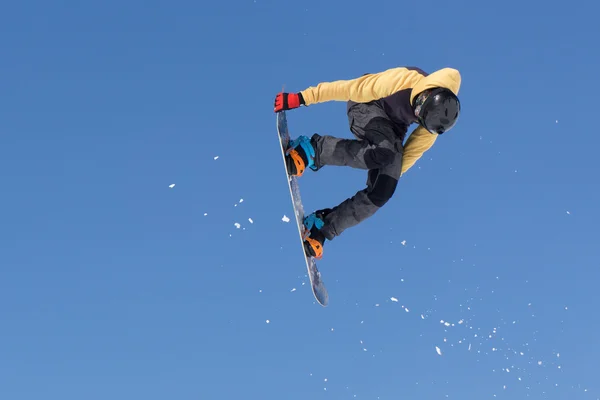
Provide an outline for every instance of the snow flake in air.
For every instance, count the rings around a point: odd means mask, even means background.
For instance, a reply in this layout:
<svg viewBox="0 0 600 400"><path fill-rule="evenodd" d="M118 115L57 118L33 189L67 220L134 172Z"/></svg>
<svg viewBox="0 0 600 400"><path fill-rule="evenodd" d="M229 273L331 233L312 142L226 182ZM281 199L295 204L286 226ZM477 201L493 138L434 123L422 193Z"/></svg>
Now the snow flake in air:
<svg viewBox="0 0 600 400"><path fill-rule="evenodd" d="M174 188L175 186L175 184L171 184L170 186L169 184L169 188Z"/></svg>
<svg viewBox="0 0 600 400"><path fill-rule="evenodd" d="M268 325L270 322L270 320L267 319L266 322Z"/></svg>
<svg viewBox="0 0 600 400"><path fill-rule="evenodd" d="M217 160L219 157L220 156L216 156L215 155L214 160Z"/></svg>
<svg viewBox="0 0 600 400"><path fill-rule="evenodd" d="M406 245L406 240L404 240L400 243L404 246Z"/></svg>
<svg viewBox="0 0 600 400"><path fill-rule="evenodd" d="M442 354L441 349L437 346L435 346L436 352L439 353L437 354L441 356Z"/></svg>
<svg viewBox="0 0 600 400"><path fill-rule="evenodd" d="M252 218L248 218L248 220L252 225L253 223L253 222Z"/></svg>
<svg viewBox="0 0 600 400"><path fill-rule="evenodd" d="M282 221L287 222L291 221L290 220L285 214L282 218Z"/></svg>
<svg viewBox="0 0 600 400"><path fill-rule="evenodd" d="M233 224L235 225L237 229L240 229L241 225L240 224L236 222L236 223Z"/></svg>
<svg viewBox="0 0 600 400"><path fill-rule="evenodd" d="M393 302L398 302L398 299L394 297L392 297L389 299Z"/></svg>

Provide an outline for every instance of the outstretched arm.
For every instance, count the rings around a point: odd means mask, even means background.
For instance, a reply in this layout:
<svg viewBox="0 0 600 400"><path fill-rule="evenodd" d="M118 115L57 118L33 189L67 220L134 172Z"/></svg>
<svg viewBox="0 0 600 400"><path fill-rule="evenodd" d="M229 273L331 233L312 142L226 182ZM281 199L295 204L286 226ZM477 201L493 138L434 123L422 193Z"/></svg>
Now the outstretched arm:
<svg viewBox="0 0 600 400"><path fill-rule="evenodd" d="M308 88L300 92L304 101L307 106L312 104L330 101L351 101L364 103L386 97L400 90L413 87L415 83L423 77L419 70L402 67L398 67L374 74L367 74L355 79L320 83L316 86Z"/></svg>

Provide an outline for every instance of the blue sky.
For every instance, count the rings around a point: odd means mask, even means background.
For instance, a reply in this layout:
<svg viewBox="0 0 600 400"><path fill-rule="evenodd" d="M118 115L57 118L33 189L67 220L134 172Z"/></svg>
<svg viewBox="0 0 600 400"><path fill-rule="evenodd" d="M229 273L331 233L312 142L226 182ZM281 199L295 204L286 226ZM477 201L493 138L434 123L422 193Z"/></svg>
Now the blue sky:
<svg viewBox="0 0 600 400"><path fill-rule="evenodd" d="M48 399L354 399L599 399L597 320L599 189L596 127L599 58L594 5L560 2L433 2L424 3L336 1L248 1L10 2L0 11L0 211L0 398L13 400ZM320 308L310 294L295 226L281 219L293 215L279 151L272 104L278 90L298 91L320 82L351 78L400 65L415 65L430 72L449 65L462 73L460 121L401 180L394 197L376 216L329 243L319 265L330 294L330 307ZM335 205L364 187L365 171L328 167L301 179L304 204L308 210ZM343 103L325 103L287 113L292 135L322 133L350 137Z"/></svg>

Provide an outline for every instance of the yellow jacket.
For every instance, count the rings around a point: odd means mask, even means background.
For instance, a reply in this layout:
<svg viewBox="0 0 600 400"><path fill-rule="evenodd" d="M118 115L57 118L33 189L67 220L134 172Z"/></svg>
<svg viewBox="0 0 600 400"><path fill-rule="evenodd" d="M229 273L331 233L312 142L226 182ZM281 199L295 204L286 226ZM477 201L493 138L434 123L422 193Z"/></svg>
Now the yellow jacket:
<svg viewBox="0 0 600 400"><path fill-rule="evenodd" d="M417 68L411 67L397 67L375 74L367 74L355 79L324 82L301 91L306 106L327 101L351 101L361 103L369 102L374 100L397 99L408 99L411 109L415 97L424 90L437 87L447 88L457 95L461 84L461 77L458 70L450 68L444 68L429 74ZM405 143L402 168L402 174L412 167L419 158L434 144L438 135L431 133L419 125L411 134ZM405 120L406 126L416 121L416 117L411 120Z"/></svg>

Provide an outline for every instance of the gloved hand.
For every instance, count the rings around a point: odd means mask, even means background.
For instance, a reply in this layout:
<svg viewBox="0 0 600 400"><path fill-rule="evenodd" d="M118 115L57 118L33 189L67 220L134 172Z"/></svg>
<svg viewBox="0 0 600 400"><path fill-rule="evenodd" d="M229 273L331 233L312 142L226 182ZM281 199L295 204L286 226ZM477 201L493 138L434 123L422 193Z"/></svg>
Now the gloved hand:
<svg viewBox="0 0 600 400"><path fill-rule="evenodd" d="M277 94L274 104L274 111L279 112L284 110L288 110L297 108L305 104L304 100L301 93L282 93Z"/></svg>

